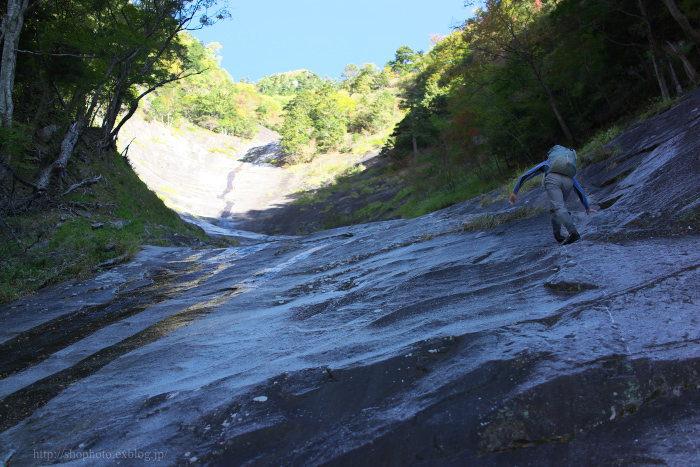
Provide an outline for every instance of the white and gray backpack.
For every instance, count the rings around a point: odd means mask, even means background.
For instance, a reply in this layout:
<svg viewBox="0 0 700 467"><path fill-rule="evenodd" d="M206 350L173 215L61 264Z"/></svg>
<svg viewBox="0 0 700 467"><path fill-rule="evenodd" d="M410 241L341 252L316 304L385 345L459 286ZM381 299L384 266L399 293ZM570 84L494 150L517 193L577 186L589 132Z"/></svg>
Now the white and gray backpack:
<svg viewBox="0 0 700 467"><path fill-rule="evenodd" d="M568 149L560 145L556 145L551 148L548 154L549 169L548 172L563 174L570 177L574 177L576 173L576 164L577 156L575 150Z"/></svg>

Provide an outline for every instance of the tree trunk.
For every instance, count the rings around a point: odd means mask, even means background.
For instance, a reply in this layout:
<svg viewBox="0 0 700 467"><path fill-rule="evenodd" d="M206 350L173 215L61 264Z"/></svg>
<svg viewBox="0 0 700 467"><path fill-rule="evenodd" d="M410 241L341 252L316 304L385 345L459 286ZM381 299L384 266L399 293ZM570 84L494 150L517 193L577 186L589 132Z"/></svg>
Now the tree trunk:
<svg viewBox="0 0 700 467"><path fill-rule="evenodd" d="M700 76L697 71L677 45L667 42L667 46L663 47L665 51L673 55L674 55L682 61L685 71L690 81L697 85L700 84Z"/></svg>
<svg viewBox="0 0 700 467"><path fill-rule="evenodd" d="M416 154L418 153L417 140L415 134L415 122L413 114L411 117L411 133L413 149L413 153Z"/></svg>
<svg viewBox="0 0 700 467"><path fill-rule="evenodd" d="M660 58L659 49L655 40L644 2L644 0L638 0L638 5L643 17L648 38L654 71L658 82L663 100L670 100L671 96L664 76Z"/></svg>
<svg viewBox="0 0 700 467"><path fill-rule="evenodd" d="M122 74L114 88L112 97L105 115L102 128L102 148L108 148L113 143L111 135L117 118L122 106L123 96L125 89L125 83L132 65L130 63L126 65L127 71Z"/></svg>
<svg viewBox="0 0 700 467"><path fill-rule="evenodd" d="M687 37L691 40L700 48L700 31L695 30L692 26L687 18L678 8L674 0L662 0L669 10L674 19L676 20Z"/></svg>
<svg viewBox="0 0 700 467"><path fill-rule="evenodd" d="M8 127L12 126L13 110L12 94L14 86L15 73L18 43L23 24L24 14L28 7L29 0L8 0L7 7L7 12L2 21L2 27L3 43L2 56L0 64L0 127Z"/></svg>
<svg viewBox="0 0 700 467"><path fill-rule="evenodd" d="M143 97L149 94L159 87L160 87L167 83L181 79L182 75L178 75L165 81L152 86L145 90L130 103L129 109L124 117L122 118L118 124L110 129L111 131L107 136L106 132L104 142L108 145L114 145L119 132L121 128L134 114L138 108L140 102ZM171 127L173 118L169 112L166 117L162 117L163 126L167 123L168 127ZM226 129L224 134L229 134Z"/></svg>
<svg viewBox="0 0 700 467"><path fill-rule="evenodd" d="M548 99L551 107L559 123L566 140L569 147L573 147L574 143L573 137L565 121L558 108L557 102L548 86L547 85L535 61L535 59L529 48L524 44L514 35L513 36L522 52L516 52L532 69L544 93Z"/></svg>
<svg viewBox="0 0 700 467"><path fill-rule="evenodd" d="M54 174L63 172L73 152L79 138L84 129L84 123L81 119L71 125L62 142L59 156L57 160L44 169L36 185L39 196L43 195L48 188Z"/></svg>
<svg viewBox="0 0 700 467"><path fill-rule="evenodd" d="M549 101L553 111L558 121L566 139L568 147L574 147L574 142L573 137L565 121L558 108L555 98L544 81L538 68L534 62L530 62L531 67L532 67L539 82L543 90Z"/></svg>
<svg viewBox="0 0 700 467"><path fill-rule="evenodd" d="M675 72L671 59L667 60L668 67L678 96L680 96L683 92L682 86L681 85Z"/></svg>

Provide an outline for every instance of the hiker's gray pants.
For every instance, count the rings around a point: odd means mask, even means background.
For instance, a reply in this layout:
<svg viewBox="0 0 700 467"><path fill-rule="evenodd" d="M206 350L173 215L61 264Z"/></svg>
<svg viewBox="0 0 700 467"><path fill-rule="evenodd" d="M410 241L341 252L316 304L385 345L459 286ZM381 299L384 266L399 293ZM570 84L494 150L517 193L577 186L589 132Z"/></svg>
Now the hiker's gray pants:
<svg viewBox="0 0 700 467"><path fill-rule="evenodd" d="M565 207L565 202L572 190L574 185L573 178L557 173L550 173L545 176L544 184L551 206L550 210L552 225L555 232L560 232L562 223L566 228L569 233L576 231L571 215Z"/></svg>

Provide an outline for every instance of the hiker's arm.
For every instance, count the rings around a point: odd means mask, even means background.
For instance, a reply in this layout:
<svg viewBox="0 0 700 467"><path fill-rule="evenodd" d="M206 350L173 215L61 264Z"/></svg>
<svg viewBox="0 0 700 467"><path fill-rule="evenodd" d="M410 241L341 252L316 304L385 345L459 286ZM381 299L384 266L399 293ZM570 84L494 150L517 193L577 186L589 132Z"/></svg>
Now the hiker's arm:
<svg viewBox="0 0 700 467"><path fill-rule="evenodd" d="M525 182L536 175L542 172L546 172L546 171L549 166L547 161L546 161L539 164L523 174L519 179L515 186L509 199L510 203L513 204L517 201L517 194L520 189Z"/></svg>
<svg viewBox="0 0 700 467"><path fill-rule="evenodd" d="M598 212L590 207L587 198L583 189L574 177L574 189L579 197L585 209L587 214L595 213L597 214Z"/></svg>

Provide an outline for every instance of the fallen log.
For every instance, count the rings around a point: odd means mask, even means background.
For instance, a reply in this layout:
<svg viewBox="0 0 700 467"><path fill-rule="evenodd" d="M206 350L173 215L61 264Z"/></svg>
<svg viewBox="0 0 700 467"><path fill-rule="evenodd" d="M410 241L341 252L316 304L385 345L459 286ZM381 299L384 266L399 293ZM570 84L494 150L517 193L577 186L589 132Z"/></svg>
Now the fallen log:
<svg viewBox="0 0 700 467"><path fill-rule="evenodd" d="M40 197L46 192L49 186L51 179L55 172L63 172L75 148L79 137L82 132L83 124L80 120L73 123L66 134L61 144L61 149L58 159L44 169L36 185L37 189L37 193Z"/></svg>

